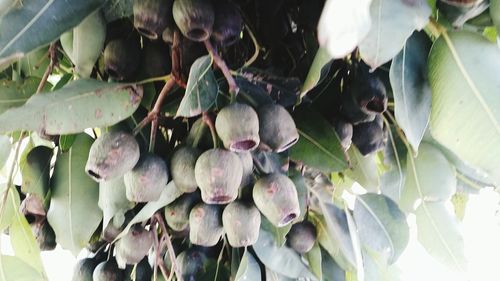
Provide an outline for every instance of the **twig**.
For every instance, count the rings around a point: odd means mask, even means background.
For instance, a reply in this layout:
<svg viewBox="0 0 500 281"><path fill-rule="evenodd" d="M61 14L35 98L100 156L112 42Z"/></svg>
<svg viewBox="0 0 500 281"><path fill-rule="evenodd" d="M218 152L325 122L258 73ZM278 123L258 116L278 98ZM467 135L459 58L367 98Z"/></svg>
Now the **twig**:
<svg viewBox="0 0 500 281"><path fill-rule="evenodd" d="M233 98L238 94L239 90L239 89L233 76L232 76L230 71L224 60L218 55L210 41L208 39L204 41L205 46L207 50L213 59L215 64L219 67L226 79L228 83L229 87L229 91Z"/></svg>
<svg viewBox="0 0 500 281"><path fill-rule="evenodd" d="M202 116L202 119L204 123L208 126L211 134L213 145L214 149L218 147L217 140L217 135L213 120L212 121L212 117L206 112L204 112Z"/></svg>
<svg viewBox="0 0 500 281"><path fill-rule="evenodd" d="M245 25L245 29L246 29L254 45L255 50L253 55L249 60L244 63L244 67L248 67L249 66L258 58L260 50L260 47L255 36L251 30L248 25Z"/></svg>
<svg viewBox="0 0 500 281"><path fill-rule="evenodd" d="M50 62L48 66L45 71L40 83L39 84L36 93L40 93L43 89L44 88L47 81L54 68L54 67L57 63L57 59L56 52L57 48L55 43L54 43L52 44L51 44L48 51L50 59Z"/></svg>
<svg viewBox="0 0 500 281"><path fill-rule="evenodd" d="M178 281L183 281L182 275L180 271L176 261L176 257L173 246L170 239L166 226L163 220L163 219L159 213L155 213L154 216L155 219L159 225L162 233L162 236L166 244L168 253L174 270ZM162 265L163 265L164 267L163 263L161 266L160 264L160 270Z"/></svg>

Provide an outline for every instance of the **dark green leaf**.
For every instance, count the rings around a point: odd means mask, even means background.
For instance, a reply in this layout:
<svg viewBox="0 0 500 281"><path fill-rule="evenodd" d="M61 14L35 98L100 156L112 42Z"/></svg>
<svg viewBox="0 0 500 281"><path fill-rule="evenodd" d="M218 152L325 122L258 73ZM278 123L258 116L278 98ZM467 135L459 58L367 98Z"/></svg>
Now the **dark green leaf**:
<svg viewBox="0 0 500 281"><path fill-rule="evenodd" d="M311 90L323 81L327 75L330 69L330 67L333 61L332 57L329 55L327 50L323 48L319 48L314 58L314 60L309 70L308 74L304 83L302 86L300 96L302 98Z"/></svg>
<svg viewBox="0 0 500 281"><path fill-rule="evenodd" d="M69 150L73 144L75 140L77 135L73 134L69 135L61 135L59 138L59 145L58 145L62 152L65 152Z"/></svg>
<svg viewBox="0 0 500 281"><path fill-rule="evenodd" d="M31 193L36 195L36 196L43 201L49 189L50 162L54 153L51 148L44 146L37 146L30 150L30 151L27 155L23 165L21 165L22 183L21 189L23 193Z"/></svg>
<svg viewBox="0 0 500 281"><path fill-rule="evenodd" d="M31 77L21 81L23 82L5 80L0 82L0 94L1 92L0 101L0 114L11 108L18 107L22 105L36 92L40 79Z"/></svg>
<svg viewBox="0 0 500 281"><path fill-rule="evenodd" d="M72 74L64 74L58 82L56 83L52 89L52 91L55 91L60 89L70 82L72 80L73 76Z"/></svg>
<svg viewBox="0 0 500 281"><path fill-rule="evenodd" d="M177 116L187 117L191 117L199 115L204 112L208 111L214 104L218 93L218 85L211 67L213 62L210 56L206 55L197 59L191 66L185 94L177 111Z"/></svg>
<svg viewBox="0 0 500 281"><path fill-rule="evenodd" d="M383 195L369 193L357 197L353 213L357 225L360 238L362 244L370 248L384 256L390 264L394 263L399 257L407 246L409 239L409 227L407 223L405 214L400 210L395 202Z"/></svg>
<svg viewBox="0 0 500 281"><path fill-rule="evenodd" d="M298 141L290 150L290 158L296 161L302 162L306 165L320 170L327 174L336 171L344 170L347 166L343 150L341 146L340 141L332 126L318 114L314 112L306 110L302 110L293 115L300 136Z"/></svg>
<svg viewBox="0 0 500 281"><path fill-rule="evenodd" d="M285 246L286 241L286 237L291 228L292 224L289 224L285 226L281 227L277 227L272 224L265 216L261 216L261 228L263 229L272 235L277 246L281 247Z"/></svg>
<svg viewBox="0 0 500 281"><path fill-rule="evenodd" d="M23 106L11 109L0 115L0 132L9 132L19 130L41 131L49 135L78 133L89 127L102 127L114 124L130 116L139 105L142 95L142 87L133 85L108 83L95 80L77 80L54 92L37 94L29 99Z"/></svg>
<svg viewBox="0 0 500 281"><path fill-rule="evenodd" d="M328 281L345 281L345 272L332 258L327 252L322 249L321 248L321 253L322 273L323 279L321 280Z"/></svg>
<svg viewBox="0 0 500 281"><path fill-rule="evenodd" d="M375 157L375 154L364 156L360 153L356 146L352 145L351 146L348 151L349 158L351 162L351 168L344 171L344 174L357 182L367 190L371 192L377 192L380 184L380 180Z"/></svg>
<svg viewBox="0 0 500 281"><path fill-rule="evenodd" d="M98 183L92 180L85 172L85 167L92 140L87 134L78 135L72 148L67 153L59 153L54 170L51 186L52 195L49 209L47 215L48 220L56 235L57 243L65 249L71 250L75 255L86 246L90 238L101 221L102 217L102 213L97 204L99 195L99 187Z"/></svg>
<svg viewBox="0 0 500 281"><path fill-rule="evenodd" d="M50 58L48 54L49 45L44 47L38 48L26 54L20 61L20 66L22 74L26 77L33 77L42 78L50 62Z"/></svg>
<svg viewBox="0 0 500 281"><path fill-rule="evenodd" d="M322 271L323 273L322 266L322 258L321 249L318 243L319 242L316 242L312 249L307 253L305 255L306 260L308 261L309 267L314 275L316 276L318 280L324 280L322 276Z"/></svg>
<svg viewBox="0 0 500 281"><path fill-rule="evenodd" d="M307 210L308 192L305 180L303 176L297 171L291 171L290 176L289 174L290 179L294 182L297 192L298 196L300 209L300 213L299 217L294 220L297 221L301 221L305 218Z"/></svg>
<svg viewBox="0 0 500 281"><path fill-rule="evenodd" d="M412 146L414 151L418 151L418 147L424 135L429 121L431 108L431 94L430 87L427 76L427 57L432 43L424 32L414 32L412 36L407 40L401 52L392 61L390 72L390 80L394 96L395 110L395 116L399 126L403 130L408 141Z"/></svg>
<svg viewBox="0 0 500 281"><path fill-rule="evenodd" d="M406 169L407 149L403 142L397 136L396 129L392 128L388 131L389 140L384 150L384 165L389 169L381 175L380 189L383 194L389 197L396 202L400 202L402 196L406 175Z"/></svg>
<svg viewBox="0 0 500 281"><path fill-rule="evenodd" d="M102 9L104 13L105 18L108 23L121 18L125 18L131 16L133 13L133 0L108 0Z"/></svg>
<svg viewBox="0 0 500 281"><path fill-rule="evenodd" d="M241 260L236 276L235 281L240 281L253 280L257 281L261 280L261 272L260 267L258 263L253 256L249 253L247 249L245 249L245 251Z"/></svg>
<svg viewBox="0 0 500 281"><path fill-rule="evenodd" d="M91 0L87 1L71 0L24 0L21 5L11 9L2 17L0 25L0 68L5 61L7 63L16 57L21 57L40 46L45 45L55 40L64 32L75 26L79 23L88 15L105 2L102 0Z"/></svg>

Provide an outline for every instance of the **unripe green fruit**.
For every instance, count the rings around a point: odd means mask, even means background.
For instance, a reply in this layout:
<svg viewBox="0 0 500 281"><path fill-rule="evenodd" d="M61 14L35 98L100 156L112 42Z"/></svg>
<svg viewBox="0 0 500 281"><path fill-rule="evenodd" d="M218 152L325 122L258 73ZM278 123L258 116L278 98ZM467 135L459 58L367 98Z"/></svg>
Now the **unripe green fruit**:
<svg viewBox="0 0 500 281"><path fill-rule="evenodd" d="M146 37L152 40L158 39L161 35L163 31L170 23L172 4L172 0L134 0L133 7L134 21L134 25L141 34Z"/></svg>
<svg viewBox="0 0 500 281"><path fill-rule="evenodd" d="M204 253L192 248L182 252L176 257L176 262L179 267L179 270L184 280L193 280L203 274L205 270L205 266L208 260L207 256Z"/></svg>
<svg viewBox="0 0 500 281"><path fill-rule="evenodd" d="M97 260L93 258L85 258L80 260L76 263L76 264L73 271L72 281L92 281L93 279L93 272L97 265Z"/></svg>
<svg viewBox="0 0 500 281"><path fill-rule="evenodd" d="M245 247L254 244L258 239L261 220L260 211L252 204L244 203L240 201L234 201L225 207L222 217L224 230L226 232L229 244L233 247Z"/></svg>
<svg viewBox="0 0 500 281"><path fill-rule="evenodd" d="M189 235L191 243L202 246L209 247L216 245L221 238L224 232L221 215L222 215L222 210L216 205L209 205L204 203L200 203L193 207L189 216L189 223L190 231Z"/></svg>
<svg viewBox="0 0 500 281"><path fill-rule="evenodd" d="M234 103L225 107L218 113L215 124L216 130L218 135L223 142L225 147L230 150L236 152L252 151L257 147L260 141L259 134L259 118L256 112L251 106L241 103Z"/></svg>
<svg viewBox="0 0 500 281"><path fill-rule="evenodd" d="M93 273L93 281L123 281L125 276L124 275L124 271L118 268L118 266L115 260L113 259L114 260L105 261L98 264Z"/></svg>
<svg viewBox="0 0 500 281"><path fill-rule="evenodd" d="M164 161L159 157L150 153L148 153L141 156L135 167L124 175L124 180L126 187L126 195L127 199L133 202L148 202L157 200L162 192L165 188L168 182L169 177L167 167Z"/></svg>
<svg viewBox="0 0 500 281"><path fill-rule="evenodd" d="M190 193L196 190L198 185L196 181L195 174L195 165L197 160L201 153L197 148L189 147L185 146L179 148L175 150L171 158L170 163L171 172L173 180L177 188L181 191L186 193Z"/></svg>
<svg viewBox="0 0 500 281"><path fill-rule="evenodd" d="M123 132L108 132L110 133L105 133L95 140L91 147L85 169L88 175L98 182L105 181L123 176L127 172L131 170L136 164L139 159L140 152L138 143L131 134Z"/></svg>
<svg viewBox="0 0 500 281"><path fill-rule="evenodd" d="M279 173L272 173L260 179L255 183L253 191L253 197L255 204L265 217L275 226L280 227L287 225L300 215L300 210L298 196L294 183L286 176Z"/></svg>
<svg viewBox="0 0 500 281"><path fill-rule="evenodd" d="M295 123L291 116L283 106L275 104L265 104L257 109L259 120L259 133L261 141L273 150L278 153L286 150L296 143L298 141L299 135L297 131Z"/></svg>
<svg viewBox="0 0 500 281"><path fill-rule="evenodd" d="M31 228L34 235L41 251L47 251L54 250L57 244L56 242L56 238L55 233L51 226L49 224L46 220L41 223L35 223L31 224Z"/></svg>
<svg viewBox="0 0 500 281"><path fill-rule="evenodd" d="M238 195L238 189L242 180L243 173L243 169L241 161L237 155L227 150L214 148L207 151L200 155L195 166L195 173L196 181L201 191L202 200L208 204L226 204L235 200Z"/></svg>
<svg viewBox="0 0 500 281"><path fill-rule="evenodd" d="M140 225L134 225L125 236L122 237L116 244L116 259L119 264L134 264L138 263L146 256L153 244L154 236L153 231L148 231Z"/></svg>
<svg viewBox="0 0 500 281"><path fill-rule="evenodd" d="M172 11L174 19L179 29L185 37L193 41L203 41L208 39L212 32L214 21L214 9L210 1L202 0L176 0L174 2Z"/></svg>
<svg viewBox="0 0 500 281"><path fill-rule="evenodd" d="M109 42L106 46L104 52L104 64L105 72L111 77L119 81L125 80L131 78L138 68L140 61L140 47L139 42L136 42L134 36L130 36L129 40L121 39L116 39Z"/></svg>
<svg viewBox="0 0 500 281"><path fill-rule="evenodd" d="M244 187L252 183L253 181L253 158L251 153L249 152L239 152L241 153L236 153L239 157L241 161L243 170L243 174L241 184L240 182L240 187Z"/></svg>
<svg viewBox="0 0 500 281"><path fill-rule="evenodd" d="M316 228L310 221L305 221L294 224L287 235L287 242L289 246L299 253L302 254L309 252L312 248L317 238L317 233Z"/></svg>
<svg viewBox="0 0 500 281"><path fill-rule="evenodd" d="M243 21L240 13L236 5L228 1L217 1L214 8L215 10L215 19L213 28L212 37L216 43L224 47L230 46L236 42L240 39L240 34L243 28Z"/></svg>
<svg viewBox="0 0 500 281"><path fill-rule="evenodd" d="M168 225L171 228L175 231L179 232L183 231L187 229L189 225L189 216L190 212L194 205L200 202L199 193L195 192L196 193L190 193L184 194L173 202L165 207L164 214L165 212L165 218Z"/></svg>

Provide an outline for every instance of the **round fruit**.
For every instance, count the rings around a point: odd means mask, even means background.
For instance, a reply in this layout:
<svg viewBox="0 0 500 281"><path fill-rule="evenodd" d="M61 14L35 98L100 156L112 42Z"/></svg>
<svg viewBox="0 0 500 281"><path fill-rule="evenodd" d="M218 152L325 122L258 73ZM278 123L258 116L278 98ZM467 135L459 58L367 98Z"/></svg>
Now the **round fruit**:
<svg viewBox="0 0 500 281"><path fill-rule="evenodd" d="M378 114L374 121L365 123L358 124L353 127L353 134L352 141L354 145L358 148L362 155L367 155L375 152L381 149L386 145L387 141L387 128L384 126L382 117Z"/></svg>
<svg viewBox="0 0 500 281"><path fill-rule="evenodd" d="M41 251L47 251L54 250L57 244L56 242L56 238L55 233L51 226L49 224L46 220L40 223L35 223L31 224L32 231L34 235Z"/></svg>
<svg viewBox="0 0 500 281"><path fill-rule="evenodd" d="M309 252L313 247L317 237L317 232L315 226L311 222L307 221L303 221L292 225L291 229L287 235L287 242L289 246L299 253L302 254Z"/></svg>
<svg viewBox="0 0 500 281"><path fill-rule="evenodd" d="M80 260L76 263L76 264L73 271L72 281L92 281L93 279L93 272L97 265L97 260L93 258L85 258Z"/></svg>
<svg viewBox="0 0 500 281"><path fill-rule="evenodd" d="M234 201L225 207L222 217L223 225L225 232L226 232L229 244L233 247L245 247L254 244L258 239L261 220L260 211L252 204L244 203L240 201Z"/></svg>
<svg viewBox="0 0 500 281"><path fill-rule="evenodd" d="M236 152L252 151L257 147L260 141L259 134L259 118L256 112L251 106L241 103L234 103L225 107L218 113L215 124L216 130L218 135L223 142L225 147L230 150Z"/></svg>
<svg viewBox="0 0 500 281"><path fill-rule="evenodd" d="M179 270L184 280L194 280L204 273L206 264L208 260L207 256L202 252L192 248L182 252L176 257L176 262L179 267Z"/></svg>
<svg viewBox="0 0 500 281"><path fill-rule="evenodd" d="M151 281L153 276L153 271L150 264L149 265L148 257L144 257L136 266L130 265L126 267L125 272L125 277L126 277L125 281ZM158 277L162 276L159 272ZM160 279L158 278L158 280L162 280ZM134 269L135 266L135 271Z"/></svg>
<svg viewBox="0 0 500 281"><path fill-rule="evenodd" d="M91 147L85 169L88 175L98 182L105 181L123 176L127 172L131 170L136 164L139 159L140 153L138 143L132 135L128 133L119 131L120 132L111 132L103 134L95 140Z"/></svg>
<svg viewBox="0 0 500 281"><path fill-rule="evenodd" d="M215 148L207 151L200 155L195 166L195 177L201 192L202 200L208 204L226 204L235 200L238 195L238 191L243 175L243 167L240 159L235 153L222 149Z"/></svg>
<svg viewBox="0 0 500 281"><path fill-rule="evenodd" d="M164 29L171 23L169 20L171 17L170 11L171 11L173 5L172 0L134 0L133 7L134 25L141 34L148 38L152 40L158 39L161 35Z"/></svg>
<svg viewBox="0 0 500 281"><path fill-rule="evenodd" d="M171 172L173 180L177 188L181 191L187 193L194 192L197 188L198 185L196 181L195 174L195 165L197 160L201 153L198 149L192 147L184 146L177 149L173 154L170 161Z"/></svg>
<svg viewBox="0 0 500 281"><path fill-rule="evenodd" d="M109 42L106 46L104 52L104 64L105 72L111 77L119 81L131 78L138 68L140 61L140 47L139 42L134 41L135 37L131 36L129 40L123 39L116 39Z"/></svg>
<svg viewBox="0 0 500 281"><path fill-rule="evenodd" d="M230 2L226 1L217 1L215 4L215 19L213 28L212 37L216 43L217 43L221 46L226 47L232 45L240 39L240 35L243 27L243 21L240 13L236 5Z"/></svg>
<svg viewBox="0 0 500 281"><path fill-rule="evenodd" d="M175 231L179 232L183 231L187 229L189 225L189 215L191 210L196 203L200 200L199 195L196 191L195 193L188 193L184 194L180 197L170 204L166 206L164 212L166 221L169 227Z"/></svg>
<svg viewBox="0 0 500 281"><path fill-rule="evenodd" d="M93 281L123 281L125 276L124 271L118 268L117 262L113 259L111 260L102 262L98 264L93 273Z"/></svg>
<svg viewBox="0 0 500 281"><path fill-rule="evenodd" d="M171 72L171 57L168 45L160 41L153 42L145 42L144 47L142 52L143 56L141 67L142 70L147 77L156 77L166 75Z"/></svg>
<svg viewBox="0 0 500 281"><path fill-rule="evenodd" d="M251 153L249 152L239 152L241 153L236 153L239 157L241 161L243 170L243 174L242 179L240 186L240 187L244 187L252 183L253 181L253 158Z"/></svg>
<svg viewBox="0 0 500 281"><path fill-rule="evenodd" d="M224 232L221 215L223 214L218 205L209 205L204 203L200 203L193 207L189 216L189 224L190 230L189 235L191 243L206 247L210 247L216 245L220 240Z"/></svg>
<svg viewBox="0 0 500 281"><path fill-rule="evenodd" d="M135 167L124 175L124 180L126 187L126 195L127 199L133 202L147 202L157 200L162 192L165 188L168 182L169 177L167 167L164 161L159 157L150 153L148 153L141 156Z"/></svg>
<svg viewBox="0 0 500 281"><path fill-rule="evenodd" d="M174 19L178 27L184 36L193 41L204 41L208 39L212 32L214 21L214 10L211 1L201 0L176 0L174 2L172 11Z"/></svg>
<svg viewBox="0 0 500 281"><path fill-rule="evenodd" d="M154 236L153 232L145 229L141 225L137 224L130 229L128 233L119 240L116 244L116 259L119 264L134 264L138 263L146 256L153 244Z"/></svg>
<svg viewBox="0 0 500 281"><path fill-rule="evenodd" d="M350 146L352 142L353 130L353 125L350 123L341 119L335 119L331 121L331 122L334 128L342 146L344 150L347 150Z"/></svg>
<svg viewBox="0 0 500 281"><path fill-rule="evenodd" d="M300 212L298 196L294 183L286 176L279 173L272 173L260 179L255 183L253 191L253 197L255 204L265 217L274 225L278 227L284 226L292 222L295 218L299 216Z"/></svg>
<svg viewBox="0 0 500 281"><path fill-rule="evenodd" d="M267 104L258 108L257 112L259 120L259 133L261 141L273 150L278 153L286 150L296 143L298 141L299 135L297 131L295 123L291 116L283 106L275 104Z"/></svg>

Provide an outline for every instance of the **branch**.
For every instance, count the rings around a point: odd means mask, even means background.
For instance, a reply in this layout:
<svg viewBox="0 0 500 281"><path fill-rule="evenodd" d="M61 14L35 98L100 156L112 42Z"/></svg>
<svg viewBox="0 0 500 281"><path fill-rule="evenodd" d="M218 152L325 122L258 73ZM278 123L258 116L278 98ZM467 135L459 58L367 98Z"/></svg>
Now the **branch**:
<svg viewBox="0 0 500 281"><path fill-rule="evenodd" d="M172 264L173 269L175 272L178 281L183 281L182 275L177 264L175 252L172 244L165 224L163 220L163 219L159 213L155 213L154 216L155 219L158 223L162 232L162 240L164 240L166 244L168 253ZM163 262L160 266L161 270L163 265L164 268Z"/></svg>
<svg viewBox="0 0 500 281"><path fill-rule="evenodd" d="M220 68L228 83L229 87L229 91L233 98L238 94L239 90L239 89L234 78L231 74L231 73L224 60L218 55L210 41L208 39L204 41L204 43L206 48L209 53L214 61L215 64Z"/></svg>
<svg viewBox="0 0 500 281"><path fill-rule="evenodd" d="M57 48L55 43L52 43L50 46L48 51L50 59L50 62L37 88L36 93L40 93L43 89L44 88L49 76L52 72L54 67L57 63L57 57L56 52Z"/></svg>

